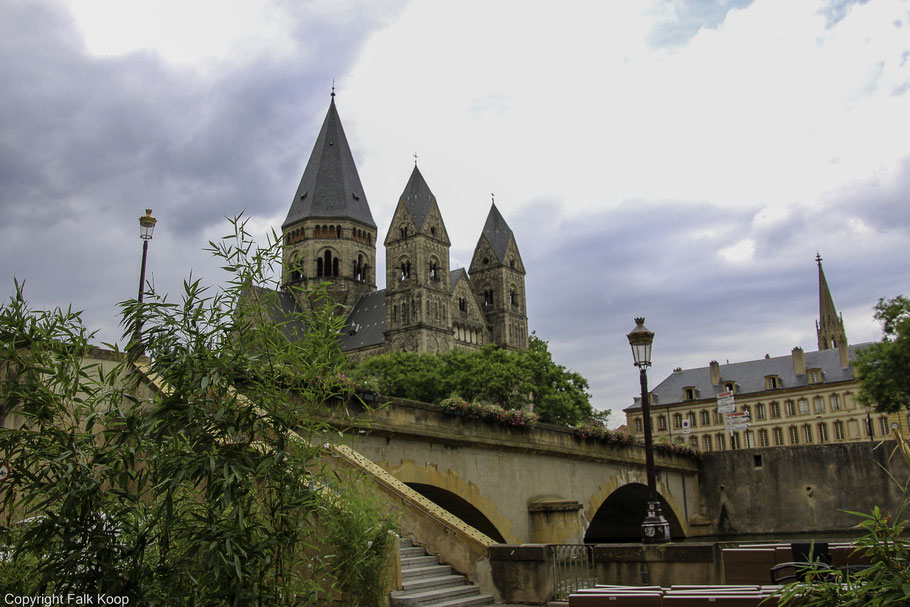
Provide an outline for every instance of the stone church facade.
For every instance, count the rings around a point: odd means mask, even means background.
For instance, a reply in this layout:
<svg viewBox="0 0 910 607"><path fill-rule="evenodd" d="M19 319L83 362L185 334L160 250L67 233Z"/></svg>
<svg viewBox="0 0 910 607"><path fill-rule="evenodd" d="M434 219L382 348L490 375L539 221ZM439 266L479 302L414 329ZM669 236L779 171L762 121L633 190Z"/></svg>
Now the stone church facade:
<svg viewBox="0 0 910 607"><path fill-rule="evenodd" d="M474 251L469 268L451 268L449 251L451 245L439 204L416 165L400 197L384 241L386 261L386 289L376 289L377 230L334 101L334 92L327 114L282 227L285 269L282 280L282 298L293 306L293 288L313 281L324 282L346 316L341 348L354 360L394 350L437 354L455 348L477 349L488 343L511 349L527 349L528 337L525 290L525 270L513 232L493 203Z"/></svg>

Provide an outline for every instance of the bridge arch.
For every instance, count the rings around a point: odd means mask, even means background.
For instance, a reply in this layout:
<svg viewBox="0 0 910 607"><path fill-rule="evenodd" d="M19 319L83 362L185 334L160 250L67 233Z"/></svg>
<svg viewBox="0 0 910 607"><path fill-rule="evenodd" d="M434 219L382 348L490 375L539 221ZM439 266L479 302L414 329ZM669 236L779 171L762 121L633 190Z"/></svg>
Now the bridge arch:
<svg viewBox="0 0 910 607"><path fill-rule="evenodd" d="M513 530L511 522L501 514L495 503L481 494L477 486L472 482L465 482L458 473L450 469L441 472L435 464L429 462L424 466L417 466L413 460L401 459L401 466L390 466L384 462L378 463L395 477L426 497L494 539L506 543L522 543ZM476 521L481 517L496 531L495 536L478 527L450 508L458 509L462 513Z"/></svg>
<svg viewBox="0 0 910 607"><path fill-rule="evenodd" d="M633 530L622 532L609 541L623 541L622 537L638 542L640 526L646 512L647 494L646 474L644 470L627 469L617 474L611 474L607 481L601 484L598 490L589 500L584 512L588 527L585 533L585 543L598 543L606 540L600 539L609 536L620 523L617 518L623 519L622 528ZM671 537L677 538L687 536L689 531L687 521L682 509L667 486L658 480L656 487L664 516L670 524ZM637 522L630 526L633 512Z"/></svg>
<svg viewBox="0 0 910 607"><path fill-rule="evenodd" d="M419 483L406 483L409 487L474 528L500 543L507 543L496 527L483 513L461 497L447 490L431 485Z"/></svg>
<svg viewBox="0 0 910 607"><path fill-rule="evenodd" d="M641 537L641 525L645 516L649 494L647 485L639 483L630 483L619 488L607 497L590 520L584 539L584 543L639 542ZM678 519L665 498L658 494L663 515L670 525L670 538L679 538L685 536Z"/></svg>

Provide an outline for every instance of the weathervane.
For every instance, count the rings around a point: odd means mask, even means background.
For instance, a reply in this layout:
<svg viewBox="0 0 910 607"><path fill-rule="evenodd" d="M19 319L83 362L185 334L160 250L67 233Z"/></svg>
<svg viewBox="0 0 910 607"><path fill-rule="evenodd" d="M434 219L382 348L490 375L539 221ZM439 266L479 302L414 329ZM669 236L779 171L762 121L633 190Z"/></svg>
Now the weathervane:
<svg viewBox="0 0 910 607"><path fill-rule="evenodd" d="M418 155L416 152L413 154L415 165L415 167L417 167L418 161Z"/></svg>
<svg viewBox="0 0 910 607"><path fill-rule="evenodd" d="M491 192L491 200L494 205L495 205L495 196L493 192Z"/></svg>
<svg viewBox="0 0 910 607"><path fill-rule="evenodd" d="M334 98L335 96L335 79L333 78L332 84L332 88L331 97Z"/></svg>

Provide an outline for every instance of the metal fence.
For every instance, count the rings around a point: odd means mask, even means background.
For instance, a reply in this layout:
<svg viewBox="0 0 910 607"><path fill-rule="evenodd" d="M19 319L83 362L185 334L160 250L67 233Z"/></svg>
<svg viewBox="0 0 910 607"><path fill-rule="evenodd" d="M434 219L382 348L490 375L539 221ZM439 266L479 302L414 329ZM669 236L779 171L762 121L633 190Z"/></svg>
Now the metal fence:
<svg viewBox="0 0 910 607"><path fill-rule="evenodd" d="M580 589L594 587L596 583L596 572L594 564L594 545L576 544L551 544L550 548L555 576L556 600L565 600L569 594Z"/></svg>

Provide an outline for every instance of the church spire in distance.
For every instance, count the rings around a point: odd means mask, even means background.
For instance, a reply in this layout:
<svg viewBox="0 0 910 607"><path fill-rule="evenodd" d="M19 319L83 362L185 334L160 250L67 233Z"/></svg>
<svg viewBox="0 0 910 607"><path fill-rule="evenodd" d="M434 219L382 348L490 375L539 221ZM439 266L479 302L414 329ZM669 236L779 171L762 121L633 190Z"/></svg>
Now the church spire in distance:
<svg viewBox="0 0 910 607"><path fill-rule="evenodd" d="M819 318L816 324L819 350L836 349L840 344L847 345L847 339L845 333L842 316L838 315L828 286L822 266L822 257L817 253L816 260L818 267L819 297Z"/></svg>

